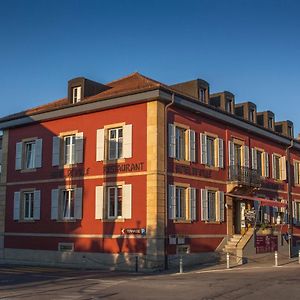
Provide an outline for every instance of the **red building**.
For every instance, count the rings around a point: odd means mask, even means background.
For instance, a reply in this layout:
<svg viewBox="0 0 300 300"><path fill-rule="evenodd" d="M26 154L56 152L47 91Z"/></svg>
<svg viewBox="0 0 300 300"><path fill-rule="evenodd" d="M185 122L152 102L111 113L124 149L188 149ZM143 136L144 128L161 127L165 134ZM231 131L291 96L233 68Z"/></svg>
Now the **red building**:
<svg viewBox="0 0 300 300"><path fill-rule="evenodd" d="M178 253L187 253L186 260L199 262L218 259L223 250L230 252L240 260L260 252L273 251L275 246L284 251L296 251L298 244L300 213L300 144L293 136L293 125L291 121L276 122L273 112L257 112L255 103L249 102L235 104L234 94L227 92L210 94L208 83L200 79L168 86L136 73L104 85L82 78L76 78L68 82L68 97L36 108L0 119L0 127L3 131L1 142L1 182L0 189L2 214L0 220L0 254L3 260L62 265L69 264L83 266L127 268L134 266L137 255L141 266L151 268L163 267L168 256L170 264ZM255 239L266 235L277 241L272 249L255 248Z"/></svg>

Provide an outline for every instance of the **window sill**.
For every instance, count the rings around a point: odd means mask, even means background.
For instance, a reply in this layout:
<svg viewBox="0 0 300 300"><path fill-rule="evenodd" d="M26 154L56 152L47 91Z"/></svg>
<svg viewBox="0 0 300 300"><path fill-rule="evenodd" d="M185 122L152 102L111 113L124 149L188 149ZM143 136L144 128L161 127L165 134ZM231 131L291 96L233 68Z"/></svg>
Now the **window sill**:
<svg viewBox="0 0 300 300"><path fill-rule="evenodd" d="M78 163L73 163L75 164L64 164L59 166L59 169L71 169L77 167Z"/></svg>
<svg viewBox="0 0 300 300"><path fill-rule="evenodd" d="M179 163L180 164L189 165L192 163L190 161L184 160L179 160L175 158L173 158L174 162Z"/></svg>
<svg viewBox="0 0 300 300"><path fill-rule="evenodd" d="M20 220L16 220L20 223L35 223L35 220L33 219L24 219Z"/></svg>
<svg viewBox="0 0 300 300"><path fill-rule="evenodd" d="M223 220L222 222L220 221L205 221L205 224L212 224L219 225L223 223Z"/></svg>
<svg viewBox="0 0 300 300"><path fill-rule="evenodd" d="M61 223L73 223L77 222L77 219L59 219L61 220L56 220L56 222Z"/></svg>
<svg viewBox="0 0 300 300"><path fill-rule="evenodd" d="M119 223L125 222L125 219L123 218L114 218L110 219L106 219L102 220L103 222L110 223L110 222L114 223L117 222L115 223L121 222Z"/></svg>
<svg viewBox="0 0 300 300"><path fill-rule="evenodd" d="M173 220L173 223L178 224L182 224L180 223L185 224L189 224L193 222L190 220L183 220L177 219L179 220Z"/></svg>
<svg viewBox="0 0 300 300"><path fill-rule="evenodd" d="M35 168L31 168L33 169L21 169L20 172L22 173L26 173L35 172L38 170Z"/></svg>
<svg viewBox="0 0 300 300"><path fill-rule="evenodd" d="M211 166L205 165L205 169L214 170L215 171L219 171L220 169L220 168L215 166Z"/></svg>
<svg viewBox="0 0 300 300"><path fill-rule="evenodd" d="M113 159L111 160L107 159L103 161L103 164L113 164L124 163L126 161L125 158L122 158L118 159Z"/></svg>

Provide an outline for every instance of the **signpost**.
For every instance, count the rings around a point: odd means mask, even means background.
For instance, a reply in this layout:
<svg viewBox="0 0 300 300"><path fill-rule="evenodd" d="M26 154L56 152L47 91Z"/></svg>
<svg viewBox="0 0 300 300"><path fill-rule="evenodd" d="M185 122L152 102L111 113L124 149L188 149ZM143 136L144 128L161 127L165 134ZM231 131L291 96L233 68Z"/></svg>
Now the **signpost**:
<svg viewBox="0 0 300 300"><path fill-rule="evenodd" d="M131 235L129 234L136 235L146 235L146 229L144 228L122 228L121 231L122 234L125 235Z"/></svg>

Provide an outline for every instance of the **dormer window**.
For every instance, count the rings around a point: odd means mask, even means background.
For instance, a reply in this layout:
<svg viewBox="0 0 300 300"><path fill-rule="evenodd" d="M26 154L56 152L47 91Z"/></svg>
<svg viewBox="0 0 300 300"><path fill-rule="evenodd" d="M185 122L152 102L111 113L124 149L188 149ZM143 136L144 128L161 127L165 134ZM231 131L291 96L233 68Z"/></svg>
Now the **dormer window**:
<svg viewBox="0 0 300 300"><path fill-rule="evenodd" d="M254 109L250 109L249 112L249 120L250 122L254 122L254 118L255 110Z"/></svg>
<svg viewBox="0 0 300 300"><path fill-rule="evenodd" d="M205 102L205 89L201 88L199 90L199 98L200 102Z"/></svg>
<svg viewBox="0 0 300 300"><path fill-rule="evenodd" d="M227 112L232 113L232 100L230 99L226 99L225 109Z"/></svg>
<svg viewBox="0 0 300 300"><path fill-rule="evenodd" d="M81 86L77 86L79 87L74 87L72 90L73 93L72 96L73 103L76 103L81 101Z"/></svg>
<svg viewBox="0 0 300 300"><path fill-rule="evenodd" d="M269 117L268 120L268 127L269 129L273 129L273 117Z"/></svg>
<svg viewBox="0 0 300 300"><path fill-rule="evenodd" d="M293 128L290 126L288 126L288 135L291 137L293 137Z"/></svg>

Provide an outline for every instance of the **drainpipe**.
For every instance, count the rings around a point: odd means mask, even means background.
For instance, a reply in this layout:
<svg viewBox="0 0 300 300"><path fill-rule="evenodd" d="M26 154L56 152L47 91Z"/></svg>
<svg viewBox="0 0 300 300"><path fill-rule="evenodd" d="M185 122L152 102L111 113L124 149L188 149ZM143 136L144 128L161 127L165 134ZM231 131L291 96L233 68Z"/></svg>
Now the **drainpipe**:
<svg viewBox="0 0 300 300"><path fill-rule="evenodd" d="M289 251L289 255L290 259L292 256L292 252L293 246L292 241L293 243L293 217L292 206L291 187L291 177L290 158L290 149L294 146L294 142L295 141L291 140L291 144L286 149L287 170L287 192L288 212L288 231Z"/></svg>
<svg viewBox="0 0 300 300"><path fill-rule="evenodd" d="M165 150L164 153L164 174L165 194L165 220L164 233L165 237L164 240L164 244L165 268L167 271L168 267L168 254L167 250L168 246L168 200L168 192L167 194L168 188L168 109L173 105L175 101L175 96L173 92L172 94L172 101L165 106L164 113L165 126L164 131Z"/></svg>

